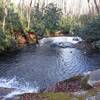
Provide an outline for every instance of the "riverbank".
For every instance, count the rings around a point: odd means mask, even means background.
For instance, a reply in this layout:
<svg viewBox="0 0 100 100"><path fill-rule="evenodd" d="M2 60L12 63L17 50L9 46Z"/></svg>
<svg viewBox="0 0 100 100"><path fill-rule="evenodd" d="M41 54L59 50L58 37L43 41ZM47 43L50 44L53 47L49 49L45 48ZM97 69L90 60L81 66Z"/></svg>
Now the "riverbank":
<svg viewBox="0 0 100 100"><path fill-rule="evenodd" d="M23 39L19 38L21 39L16 41L17 42L13 41L12 40L11 46L8 48L4 50L0 50L0 54L7 54L12 53L18 51L19 51L27 46L31 46L30 45L32 46L38 44L41 46L42 43L43 45L42 41L43 42L47 45L50 45L51 43L51 47L55 47L66 48L76 48L82 50L83 52L94 53L99 52L100 50L100 41L92 42L82 40L80 37L65 36L52 37L48 37L44 38L46 37L39 39L35 37L37 36L33 35L31 36L33 36L32 39L33 40L27 39L27 43L26 41L24 44ZM59 39L59 43L58 41Z"/></svg>
<svg viewBox="0 0 100 100"><path fill-rule="evenodd" d="M63 81L57 83L51 86L50 86L43 91L39 93L35 93L29 92L30 93L24 92L17 92L19 91L15 89L5 88L0 88L0 100L99 100L100 96L100 70L97 70L83 75L79 75Z"/></svg>

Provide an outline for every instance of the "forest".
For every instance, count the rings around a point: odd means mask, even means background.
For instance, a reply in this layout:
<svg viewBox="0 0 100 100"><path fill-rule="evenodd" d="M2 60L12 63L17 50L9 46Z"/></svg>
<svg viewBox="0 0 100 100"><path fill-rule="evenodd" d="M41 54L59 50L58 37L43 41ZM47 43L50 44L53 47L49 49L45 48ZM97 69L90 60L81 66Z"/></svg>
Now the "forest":
<svg viewBox="0 0 100 100"><path fill-rule="evenodd" d="M100 100L100 0L0 0L0 100Z"/></svg>
<svg viewBox="0 0 100 100"><path fill-rule="evenodd" d="M94 11L92 13L91 10L88 14L72 15L64 15L63 10L55 5L57 4L50 3L46 5L43 3L41 7L40 1L39 1L33 5L33 1L31 0L29 2L26 6L24 3L26 2L24 0L22 1L20 0L17 6L10 0L0 0L0 50L1 52L8 49L9 48L13 47L13 44L20 43L24 43L27 41L23 38L26 37L28 41L33 39L28 39L27 33L30 32L36 33L37 37L41 38L49 36L53 36L57 35L56 33L58 32L58 35L61 34L72 36L79 36L86 40L88 39L92 39L96 40L100 39L100 28L99 30L100 24L100 8L98 5L96 0L94 0L95 6L96 7ZM91 0L87 0L89 4L90 1ZM34 38L33 41L35 41ZM98 42L97 45L99 45ZM22 38L22 42L21 40ZM18 37L19 36L21 37Z"/></svg>

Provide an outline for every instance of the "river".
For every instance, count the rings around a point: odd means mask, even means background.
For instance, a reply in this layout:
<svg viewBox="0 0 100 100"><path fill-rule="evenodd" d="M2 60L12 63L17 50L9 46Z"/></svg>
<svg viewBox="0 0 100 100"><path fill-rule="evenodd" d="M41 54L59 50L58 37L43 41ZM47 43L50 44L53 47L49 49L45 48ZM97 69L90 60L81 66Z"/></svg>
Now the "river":
<svg viewBox="0 0 100 100"><path fill-rule="evenodd" d="M0 56L0 87L15 88L21 90L37 92L38 91L45 88L50 85L62 80L67 79L75 75L81 74L86 72L91 71L98 69L100 69L100 53L96 53L89 55L88 55L84 53L80 50L76 48L72 48L71 45L78 42L72 39L72 37L56 37L54 38L45 38L41 40L40 39L40 44L35 46L34 45L28 46L25 47L18 52L14 53L11 53L6 56ZM61 47L64 43L66 47ZM57 46L55 45L56 43L57 45Z"/></svg>

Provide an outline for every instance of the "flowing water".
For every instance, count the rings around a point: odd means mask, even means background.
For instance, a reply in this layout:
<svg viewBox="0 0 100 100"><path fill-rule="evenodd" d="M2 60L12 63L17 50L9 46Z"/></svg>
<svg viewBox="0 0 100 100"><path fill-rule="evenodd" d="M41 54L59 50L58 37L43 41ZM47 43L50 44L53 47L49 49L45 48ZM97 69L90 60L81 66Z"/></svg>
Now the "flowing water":
<svg viewBox="0 0 100 100"><path fill-rule="evenodd" d="M46 88L46 87L59 81L62 80L69 78L75 75L82 74L82 73L98 69L100 69L100 54L94 54L88 55L84 54L81 50L74 48L71 47L72 44L77 43L77 41L74 41L72 37L57 37L53 38L45 38L41 40L40 39L40 44L36 46L28 46L22 49L17 53L8 54L7 56L0 56L0 87L15 88L19 90L22 90L36 92L41 89ZM64 45L63 46L63 47L60 46Z"/></svg>

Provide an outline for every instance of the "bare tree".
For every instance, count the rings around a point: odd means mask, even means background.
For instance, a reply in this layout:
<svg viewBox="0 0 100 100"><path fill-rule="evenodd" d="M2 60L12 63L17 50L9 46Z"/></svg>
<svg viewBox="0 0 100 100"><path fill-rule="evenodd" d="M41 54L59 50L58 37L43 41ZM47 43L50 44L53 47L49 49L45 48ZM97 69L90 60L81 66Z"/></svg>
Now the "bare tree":
<svg viewBox="0 0 100 100"><path fill-rule="evenodd" d="M28 29L30 29L31 16L32 6L32 0L30 0L29 6L27 8L27 17Z"/></svg>
<svg viewBox="0 0 100 100"><path fill-rule="evenodd" d="M95 5L97 12L98 16L99 14L99 8L97 2L97 0L94 0Z"/></svg>
<svg viewBox="0 0 100 100"><path fill-rule="evenodd" d="M91 14L91 8L89 2L90 4L90 0L87 0L88 4L89 14Z"/></svg>
<svg viewBox="0 0 100 100"><path fill-rule="evenodd" d="M8 6L9 0L3 0L3 4L4 12L3 24L2 28L4 33L5 30L6 18L8 14Z"/></svg>

